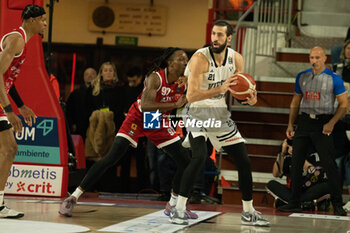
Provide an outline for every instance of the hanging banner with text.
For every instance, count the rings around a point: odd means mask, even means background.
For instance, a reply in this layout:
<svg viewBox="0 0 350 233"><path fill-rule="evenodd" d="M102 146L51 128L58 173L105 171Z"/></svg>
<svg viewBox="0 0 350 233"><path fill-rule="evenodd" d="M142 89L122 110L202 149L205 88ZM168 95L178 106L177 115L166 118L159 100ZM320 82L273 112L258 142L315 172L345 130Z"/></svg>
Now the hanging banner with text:
<svg viewBox="0 0 350 233"><path fill-rule="evenodd" d="M165 35L167 27L167 7L158 5L151 6L148 4L123 4L115 3L105 4L97 2L90 2L89 7L89 15L88 28L90 31L105 32L112 32L130 34L162 35Z"/></svg>
<svg viewBox="0 0 350 233"><path fill-rule="evenodd" d="M36 123L33 127L29 127L24 121L22 116L20 116L23 126L21 135L14 134L18 145L18 148L14 162L19 162L40 163L47 164L60 164L60 153L58 131L57 118L51 117L37 117Z"/></svg>

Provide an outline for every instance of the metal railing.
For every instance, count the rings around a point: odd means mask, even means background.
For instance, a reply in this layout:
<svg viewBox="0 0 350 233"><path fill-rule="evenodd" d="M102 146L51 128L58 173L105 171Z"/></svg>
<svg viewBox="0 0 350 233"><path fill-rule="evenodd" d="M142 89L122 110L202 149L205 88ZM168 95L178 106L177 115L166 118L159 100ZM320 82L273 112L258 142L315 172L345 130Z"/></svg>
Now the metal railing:
<svg viewBox="0 0 350 233"><path fill-rule="evenodd" d="M255 70L256 56L262 56L275 57L276 49L278 45L278 41L281 41L281 36L283 42L290 40L291 36L292 0L256 0L252 5L240 18L236 24L232 41L230 46L243 55L245 62L244 71L254 77ZM253 22L244 22L248 14L254 10L254 18Z"/></svg>

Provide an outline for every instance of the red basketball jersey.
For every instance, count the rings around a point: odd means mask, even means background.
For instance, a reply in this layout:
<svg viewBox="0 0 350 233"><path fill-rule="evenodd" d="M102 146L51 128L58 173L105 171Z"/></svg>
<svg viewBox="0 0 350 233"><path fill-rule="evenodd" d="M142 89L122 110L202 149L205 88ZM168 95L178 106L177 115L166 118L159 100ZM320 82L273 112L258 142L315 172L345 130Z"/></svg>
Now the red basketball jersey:
<svg viewBox="0 0 350 233"><path fill-rule="evenodd" d="M133 104L130 108L128 112L127 116L117 134L117 135L125 138L130 141L133 146L136 148L139 137L143 137L145 136L155 145L159 148L169 145L180 139L177 135L174 129L170 126L165 129L162 124L160 129L143 129L143 114L141 110L141 100L142 92L137 100ZM166 69L162 69L157 72L156 73L161 83L157 91L156 97L155 101L162 103L170 103L177 102L182 95L185 91L185 86L181 87L174 83L169 85L167 78L167 73ZM167 117L171 111L167 111L162 113L162 117Z"/></svg>
<svg viewBox="0 0 350 233"><path fill-rule="evenodd" d="M14 83L20 72L20 67L23 63L25 59L26 51L26 46L25 44L24 48L21 53L15 56L9 67L3 76L4 80L5 89L6 93L8 93ZM11 34L18 33L22 36L25 42L26 42L26 34L23 28L21 27L20 27L15 29L11 32L6 34L1 38L0 45L0 52L4 51L3 50L3 42L5 38ZM4 111L0 108L0 121L2 116L6 116L5 115Z"/></svg>
<svg viewBox="0 0 350 233"><path fill-rule="evenodd" d="M25 59L26 51L26 46L24 46L24 48L20 54L15 56L12 62L7 70L4 74L3 77L4 77L5 89L7 93L10 89L18 76L20 72L20 67L23 63ZM1 40L0 45L0 52L3 51L3 42L6 37L11 34L18 33L22 36L25 42L26 42L26 34L23 28L19 27L20 28L15 29L11 32L4 35Z"/></svg>
<svg viewBox="0 0 350 233"><path fill-rule="evenodd" d="M171 83L173 84L168 83L167 76L167 69L162 69L156 72L155 72L160 80L160 85L157 91L155 102L164 103L173 103L178 101L179 99L184 93L186 89L185 86L180 87L179 88L177 83ZM146 87L145 86L137 101L140 112L141 110L141 98L142 94ZM167 111L169 112L164 112L163 114L167 115L172 111Z"/></svg>

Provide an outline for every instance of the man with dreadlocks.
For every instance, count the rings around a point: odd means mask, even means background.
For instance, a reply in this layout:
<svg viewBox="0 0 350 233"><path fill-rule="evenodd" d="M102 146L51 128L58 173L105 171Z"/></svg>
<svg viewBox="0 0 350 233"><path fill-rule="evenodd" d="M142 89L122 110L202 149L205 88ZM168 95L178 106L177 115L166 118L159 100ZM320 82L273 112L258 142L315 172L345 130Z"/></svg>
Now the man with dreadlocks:
<svg viewBox="0 0 350 233"><path fill-rule="evenodd" d="M17 145L11 127L16 133L20 134L23 126L20 119L13 111L7 93L11 96L18 108L20 113L24 118L25 122L30 126L34 123L36 117L34 113L30 108L26 107L15 89L14 83L20 72L20 68L25 59L26 51L26 44L34 34L43 35L46 27L46 13L42 7L35 5L27 5L22 12L22 18L23 22L21 26L6 34L0 39L0 69L1 73L0 82L0 218L19 218L24 216L24 213L16 211L5 206L4 203L4 189L17 149Z"/></svg>
<svg viewBox="0 0 350 233"><path fill-rule="evenodd" d="M84 191L90 190L108 168L116 164L125 154L130 144L136 148L139 137L145 136L154 144L159 148L161 148L174 160L177 165L177 170L173 180L173 193L179 193L180 185L182 174L190 159L188 151L182 147L180 139L173 128L163 128L163 124L159 129L144 129L143 124L143 111L156 111L152 117L168 116L171 110L183 106L186 102L186 98L184 94L185 88L181 79L188 61L188 57L182 49L170 47L166 49L164 53L155 63L148 76L145 80L145 86L141 94L129 109L127 116L117 134L114 142L108 153L99 161L92 166L82 181L80 185L71 196L64 200L59 211L61 215L71 217L73 208ZM198 218L196 214L187 209L186 214L188 218Z"/></svg>

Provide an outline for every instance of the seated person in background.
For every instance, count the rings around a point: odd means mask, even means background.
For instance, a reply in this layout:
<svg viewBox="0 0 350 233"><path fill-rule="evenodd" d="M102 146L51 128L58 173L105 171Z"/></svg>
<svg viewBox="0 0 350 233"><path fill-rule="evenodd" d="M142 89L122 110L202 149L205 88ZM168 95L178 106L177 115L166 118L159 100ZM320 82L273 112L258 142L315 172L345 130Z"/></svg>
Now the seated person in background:
<svg viewBox="0 0 350 233"><path fill-rule="evenodd" d="M342 49L340 55L340 62L337 64L333 66L333 71L337 73L337 74L341 76L344 82L344 85L347 91L348 97L349 99L350 90L349 92L350 82L350 39L347 39L342 47Z"/></svg>
<svg viewBox="0 0 350 233"><path fill-rule="evenodd" d="M273 170L272 172L274 177L282 178L284 175L287 176L287 185L282 184L275 180L268 181L266 188L268 193L275 197L276 208L283 205L288 204L291 198L292 194L290 186L290 182L294 182L290 180L291 165L292 147L292 140L286 139L283 142L281 152L277 156L277 158L273 166ZM324 171L321 167L312 165L314 164L316 165L319 160L318 155L312 147L310 149L309 155L305 161L304 165L303 174L303 192L301 197L301 201L304 206L308 206L314 200L316 200L328 194L329 194L329 187L326 181L327 181L326 175Z"/></svg>
<svg viewBox="0 0 350 233"><path fill-rule="evenodd" d="M341 182L344 187L344 185L348 188L348 192L350 195L350 143L348 138L346 134L346 130L349 129L349 123L348 123L350 115L347 114L345 118L337 122L337 123L334 128L333 133L335 149L335 161L337 165L339 172L340 173L342 182ZM350 201L345 205L342 207L346 210L344 211L350 212Z"/></svg>
<svg viewBox="0 0 350 233"><path fill-rule="evenodd" d="M342 49L342 45L338 44L336 45L334 45L331 49L331 59L332 65L333 67L337 65L339 63L341 63L341 59L339 55L341 54ZM350 39L350 27L349 27L344 41L346 41Z"/></svg>
<svg viewBox="0 0 350 233"><path fill-rule="evenodd" d="M350 146L349 141L346 135L346 130L349 130L350 126L350 104L348 107L345 117L341 120L335 125L334 136L334 143L336 147L336 162L340 173L343 179L345 176L346 186L350 195ZM346 89L348 97L348 101L350 101L350 34L350 27L349 29L347 39L342 47L340 47L341 50L339 59L339 63L333 66L333 71L340 75L344 81L344 85ZM343 208L348 212L350 212L350 200Z"/></svg>

